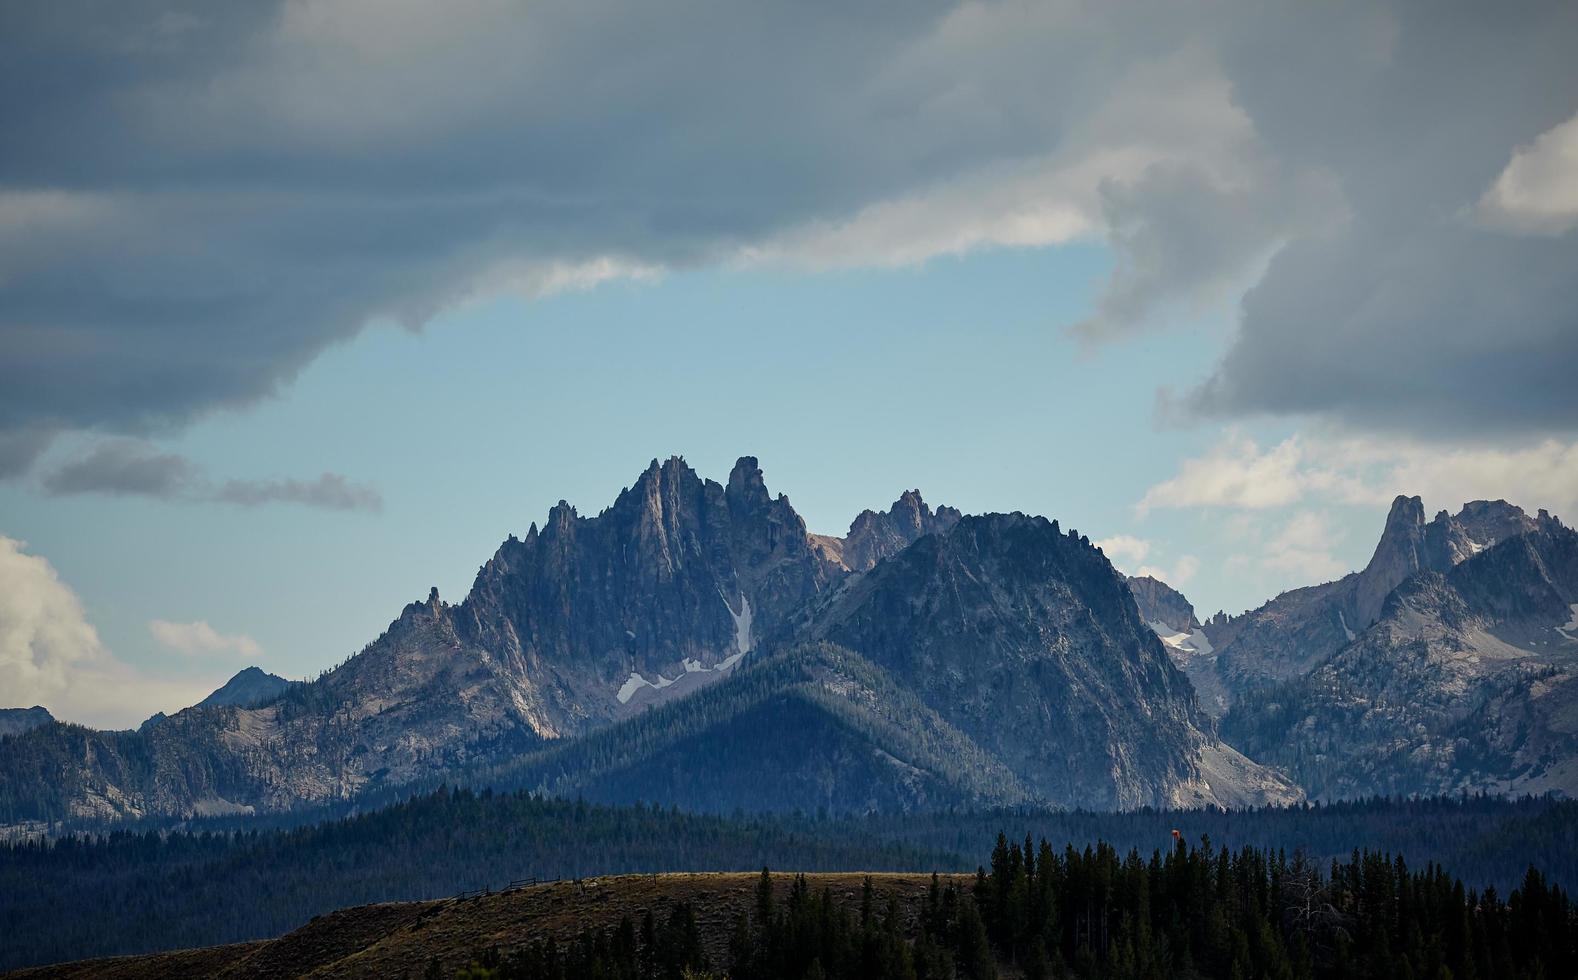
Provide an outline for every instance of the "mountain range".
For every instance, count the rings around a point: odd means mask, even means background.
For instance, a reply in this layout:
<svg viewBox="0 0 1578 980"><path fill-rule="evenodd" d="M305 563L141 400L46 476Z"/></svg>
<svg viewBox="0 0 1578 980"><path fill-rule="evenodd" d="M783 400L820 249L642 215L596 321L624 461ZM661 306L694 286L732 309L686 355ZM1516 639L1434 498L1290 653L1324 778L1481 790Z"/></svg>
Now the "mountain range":
<svg viewBox="0 0 1578 980"><path fill-rule="evenodd" d="M1376 793L1415 795L1468 792L1516 794L1578 791L1578 534L1541 511L1532 530L1509 536L1441 569L1427 566L1388 593L1373 624L1309 671L1242 700L1222 722L1238 743L1259 757L1285 767L1315 795L1331 798Z"/></svg>
<svg viewBox="0 0 1578 980"><path fill-rule="evenodd" d="M862 511L844 536L813 535L785 496L770 494L756 459L741 457L723 484L701 477L680 458L654 462L602 512L586 517L565 501L486 560L460 603L430 595L405 607L380 637L315 681L292 683L251 667L200 704L125 732L94 731L34 713L0 715L0 826L64 825L300 810L461 781L618 803L645 801L718 812L823 808L833 812L902 811L964 805L1040 805L1102 808L1240 806L1380 792L1578 790L1578 571L1573 532L1542 511L1534 518L1505 501L1475 502L1426 522L1419 497L1398 497L1367 567L1333 582L1285 593L1243 616L1199 618L1184 595L1154 578L1124 578L1089 539L1042 517L933 509L912 489L883 511Z"/></svg>
<svg viewBox="0 0 1578 980"><path fill-rule="evenodd" d="M1089 540L1050 521L1017 514L966 517L906 492L885 512L862 512L844 537L812 535L786 498L769 494L756 459L745 456L722 484L704 479L678 458L653 463L604 511L587 518L563 501L521 538L510 536L481 568L462 602L447 604L435 592L405 607L380 638L315 681L288 686L261 703L203 703L135 732L104 732L53 722L0 742L0 819L10 824L274 811L356 798L368 792L483 774L620 800L638 798L701 808L755 808L811 802L837 810L922 807L944 802L1133 806L1277 801L1299 798L1296 786L1226 747L1158 639L1139 618L1125 581ZM763 796L762 783L773 780L783 789Z"/></svg>

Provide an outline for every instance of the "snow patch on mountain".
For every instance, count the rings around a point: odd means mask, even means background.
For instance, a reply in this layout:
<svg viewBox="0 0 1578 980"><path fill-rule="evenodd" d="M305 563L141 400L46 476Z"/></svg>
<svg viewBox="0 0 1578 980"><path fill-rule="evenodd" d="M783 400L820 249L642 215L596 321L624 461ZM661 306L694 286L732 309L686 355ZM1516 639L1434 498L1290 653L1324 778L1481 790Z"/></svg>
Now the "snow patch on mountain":
<svg viewBox="0 0 1578 980"><path fill-rule="evenodd" d="M628 703L633 696L644 687L659 690L674 683L674 681L666 678L660 673L656 682L648 681L639 671L632 671L615 696L621 704Z"/></svg>
<svg viewBox="0 0 1578 980"><path fill-rule="evenodd" d="M1575 631L1578 631L1578 603L1574 603L1569 605L1572 615L1569 621L1564 625L1556 629L1569 639L1578 639L1578 635L1575 635Z"/></svg>
<svg viewBox="0 0 1578 980"><path fill-rule="evenodd" d="M734 622L736 638L735 643L736 654L727 661L731 666L737 659L750 651L753 642L752 629L752 610L748 598L741 592L740 599L741 610L737 613L725 597L724 602Z"/></svg>
<svg viewBox="0 0 1578 980"><path fill-rule="evenodd" d="M1181 656L1173 656L1175 662L1192 659L1196 657L1206 657L1214 654L1214 648L1203 630L1197 629L1187 633L1175 630L1167 624L1159 622L1153 622L1148 624L1170 651L1174 651Z"/></svg>

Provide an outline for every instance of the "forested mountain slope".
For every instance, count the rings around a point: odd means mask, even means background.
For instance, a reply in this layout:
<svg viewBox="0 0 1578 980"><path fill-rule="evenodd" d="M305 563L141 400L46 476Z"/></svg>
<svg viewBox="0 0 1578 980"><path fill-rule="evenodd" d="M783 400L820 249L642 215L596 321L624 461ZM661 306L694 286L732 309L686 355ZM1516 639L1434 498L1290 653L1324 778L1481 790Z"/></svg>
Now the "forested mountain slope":
<svg viewBox="0 0 1578 980"><path fill-rule="evenodd" d="M455 976L475 980L606 977L654 980L723 971L741 980L964 978L1098 976L1124 980L1165 976L1367 978L1407 976L1570 976L1578 965L1578 916L1564 891L1530 867L1504 902L1497 891L1467 886L1441 867L1397 854L1359 849L1329 864L1283 848L1225 849L1207 838L1124 852L1103 841L1081 850L1045 839L1010 840L1001 833L975 876L930 874L699 874L644 875L532 884L448 900L365 906L327 914L274 941L51 968L43 975L85 978L270 977L288 973L328 977Z"/></svg>

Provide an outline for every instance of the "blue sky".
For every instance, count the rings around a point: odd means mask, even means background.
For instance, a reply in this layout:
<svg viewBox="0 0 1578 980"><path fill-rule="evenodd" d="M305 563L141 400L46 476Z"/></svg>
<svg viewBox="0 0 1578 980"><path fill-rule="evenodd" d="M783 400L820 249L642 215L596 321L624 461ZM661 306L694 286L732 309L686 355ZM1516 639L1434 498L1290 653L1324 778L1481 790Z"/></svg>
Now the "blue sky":
<svg viewBox="0 0 1578 980"><path fill-rule="evenodd" d="M720 481L738 455L754 455L815 531L833 533L909 488L969 512L1018 509L1057 518L1099 540L1119 567L1166 577L1206 612L1237 611L1364 564L1394 493L1422 494L1430 511L1493 496L1571 516L1578 503L1578 150L1578 7L1537 3L1515 21L1474 4L1389 3L1247 16L1233 4L919 3L888 11L688 0L665 12L612 0L518 10L481 0L443 6L304 0L189 9L140 0L106 9L68 3L8 9L0 36L0 113L10 151L0 161L0 704L42 702L65 717L115 726L188 703L249 662L299 678L349 656L431 585L458 601L479 564L562 498L595 513L654 458L677 454Z"/></svg>
<svg viewBox="0 0 1578 980"><path fill-rule="evenodd" d="M1157 427L1155 389L1207 372L1227 330L1226 311L1141 340L1088 353L1062 328L1086 316L1112 261L1099 244L992 250L896 269L819 272L703 268L532 299L493 297L437 318L418 333L386 322L325 353L274 399L197 423L167 443L206 470L241 476L340 469L380 488L382 511L353 513L287 506L250 508L129 496L48 497L19 484L0 489L11 532L48 559L83 599L89 619L120 658L161 671L219 673L245 664L238 651L218 650L198 660L160 646L148 621L207 622L220 634L253 637L261 666L290 677L310 675L357 650L432 584L454 602L507 533L521 534L562 497L589 514L601 509L655 457L681 454L703 475L722 481L738 455L758 455L773 491L786 493L813 531L841 534L861 508L883 508L907 487L970 512L1018 510L1055 517L1097 539L1125 533L1153 540L1152 563L1164 567L1189 553L1208 566L1185 584L1203 600L1236 612L1301 579L1219 569L1227 554L1196 514L1170 509L1139 518L1134 510L1147 489L1173 475L1178 459L1208 450L1214 430ZM1380 515L1361 512L1344 557L1361 563Z"/></svg>

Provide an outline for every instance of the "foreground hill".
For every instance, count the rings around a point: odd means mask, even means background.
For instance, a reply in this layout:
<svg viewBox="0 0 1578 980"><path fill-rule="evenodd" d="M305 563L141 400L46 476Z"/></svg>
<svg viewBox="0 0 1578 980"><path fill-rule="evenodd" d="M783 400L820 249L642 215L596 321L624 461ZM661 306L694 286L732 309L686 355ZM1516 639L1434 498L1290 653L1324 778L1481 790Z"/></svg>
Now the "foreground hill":
<svg viewBox="0 0 1578 980"><path fill-rule="evenodd" d="M440 898L471 890L497 889L518 878L569 878L632 872L758 870L765 864L811 870L963 869L974 865L943 849L913 847L865 832L856 825L702 816L648 807L612 808L531 796L443 791L369 814L291 830L236 833L118 834L94 841L67 837L50 844L0 845L0 969L90 956L142 952L274 937L299 927L315 916L351 905Z"/></svg>
<svg viewBox="0 0 1578 980"><path fill-rule="evenodd" d="M1280 849L1219 850L1208 840L1124 855L1104 842L1081 851L1026 839L1022 845L999 835L988 866L973 876L836 874L649 875L524 885L501 892L421 903L351 908L321 917L276 940L181 953L69 964L19 975L81 978L456 977L479 979L617 977L632 980L726 975L745 980L892 980L1028 976L1241 978L1246 977L1566 977L1578 970L1578 915L1564 893L1531 868L1507 899L1468 888L1437 866L1411 870L1403 855L1365 851L1326 866Z"/></svg>
<svg viewBox="0 0 1578 980"><path fill-rule="evenodd" d="M318 978L419 977L435 959L448 978L483 951L544 939L569 941L589 931L614 928L623 917L638 920L651 909L660 920L682 902L694 909L698 936L708 961L725 965L729 960L729 941L737 919L757 906L760 872L636 875L567 880L466 897L355 907L328 913L278 939L141 956L73 963L15 972L8 977L72 980L241 980L310 975ZM878 908L895 907L907 923L915 922L933 884L930 873L810 873L804 876L809 889L828 892L852 909L858 908L868 879ZM793 876L774 875L775 899L788 901ZM957 886L973 882L973 875L944 878Z"/></svg>

